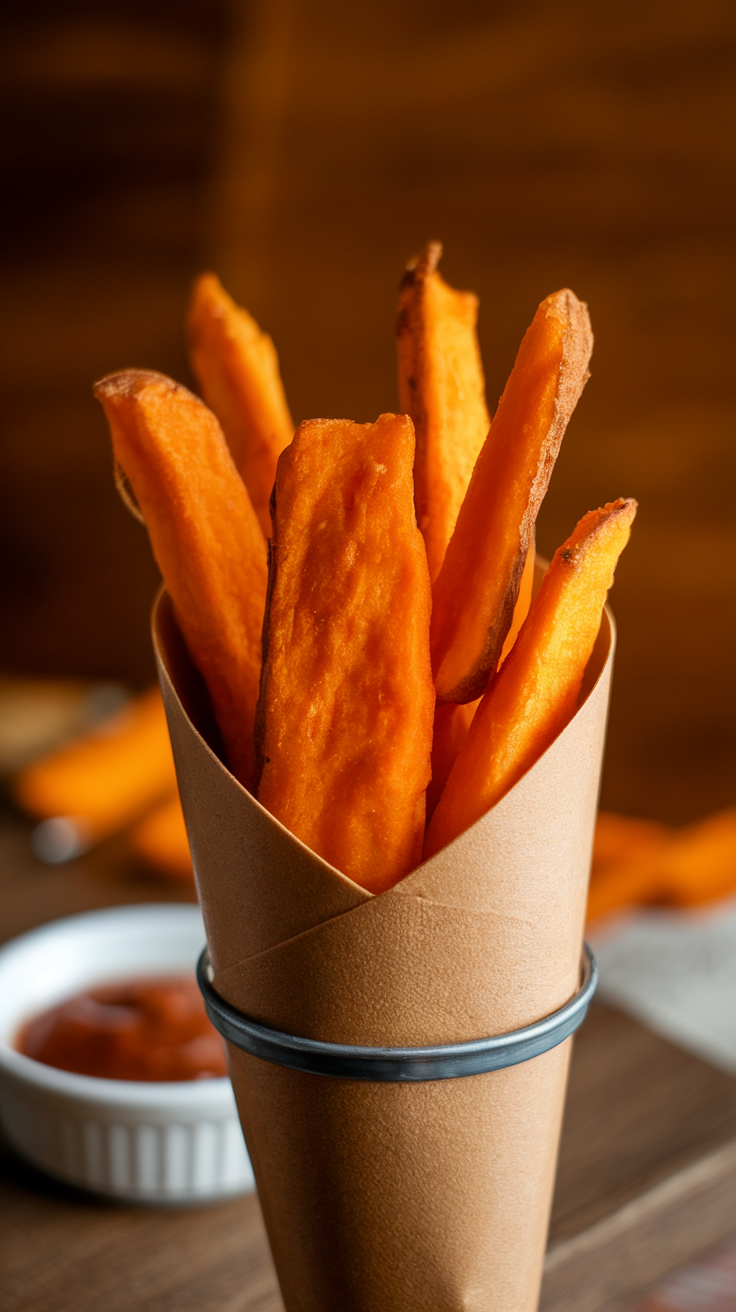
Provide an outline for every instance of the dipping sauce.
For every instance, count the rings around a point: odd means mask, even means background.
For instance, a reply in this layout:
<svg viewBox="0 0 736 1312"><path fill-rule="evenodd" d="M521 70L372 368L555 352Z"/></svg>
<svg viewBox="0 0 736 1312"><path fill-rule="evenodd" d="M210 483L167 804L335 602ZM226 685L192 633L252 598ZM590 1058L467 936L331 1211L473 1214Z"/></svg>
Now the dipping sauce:
<svg viewBox="0 0 736 1312"><path fill-rule="evenodd" d="M40 1062L67 1071L90 1076L121 1080L171 1082L226 1076L227 1066L224 1042L206 1017L204 1004L195 980L188 976L137 978L85 991L35 1017L22 1028L14 1045L21 1053Z"/></svg>

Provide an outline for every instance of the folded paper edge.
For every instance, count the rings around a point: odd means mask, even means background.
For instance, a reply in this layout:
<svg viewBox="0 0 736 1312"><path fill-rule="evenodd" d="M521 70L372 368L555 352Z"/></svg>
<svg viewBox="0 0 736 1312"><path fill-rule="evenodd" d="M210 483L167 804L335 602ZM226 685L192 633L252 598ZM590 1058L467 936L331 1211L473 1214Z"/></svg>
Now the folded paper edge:
<svg viewBox="0 0 736 1312"><path fill-rule="evenodd" d="M154 650L161 681L165 682L199 746L251 804L301 853L315 862L326 872L355 894L356 905L338 914L348 914L376 897L417 896L412 883L434 867L444 852L483 823L487 816L501 807L506 800L540 764L554 747L571 729L612 665L616 646L616 628L612 613L606 604L603 614L607 627L607 636L603 629L603 623L586 671L597 660L600 666L592 680L583 679L583 692L574 715L545 750L492 808L448 844L412 870L392 887L375 895L356 883L310 848L284 826L235 777L201 732L180 695L175 678L168 666L160 633L164 605L169 609L163 621L174 625L179 641L183 644L164 584L155 597L152 616L152 633ZM597 650L602 634L607 637L605 656Z"/></svg>
<svg viewBox="0 0 736 1312"><path fill-rule="evenodd" d="M537 1019L572 996L582 937L585 896L614 645L611 621L603 627L589 685L574 717L546 751L493 809L394 887L376 896L358 888L296 840L243 789L213 752L182 703L174 671L167 668L163 643L156 643L167 697L172 700L172 739L181 765L185 809L202 858L198 882L213 955L216 987L229 1002L262 1023L326 1041L375 1042L368 1034L387 1024L396 1044L475 1039L493 1022L500 1033ZM504 982L514 962L515 995L506 997ZM472 978L479 969L484 982L479 994ZM430 1035L425 1010L433 1011ZM454 979L447 999L441 990Z"/></svg>

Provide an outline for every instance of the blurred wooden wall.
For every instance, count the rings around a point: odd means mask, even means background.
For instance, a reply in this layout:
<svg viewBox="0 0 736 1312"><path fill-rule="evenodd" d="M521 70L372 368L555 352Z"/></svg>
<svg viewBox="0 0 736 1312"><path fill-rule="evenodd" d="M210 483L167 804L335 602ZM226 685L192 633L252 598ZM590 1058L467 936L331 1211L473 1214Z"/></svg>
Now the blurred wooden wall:
<svg viewBox="0 0 736 1312"><path fill-rule="evenodd" d="M94 672L141 679L150 671L145 618L155 576L141 533L114 501L103 425L88 397L92 378L130 362L163 368L187 379L180 326L188 279L203 263L212 265L276 338L294 416L345 415L363 420L396 406L393 324L396 286L403 263L428 236L444 240L447 279L481 294L481 342L492 405L503 385L522 334L542 296L565 284L589 302L596 336L593 376L570 428L540 521L539 546L549 555L584 511L618 495L636 495L642 508L612 596L621 636L603 801L624 811L683 821L727 804L736 783L734 665L734 348L730 297L733 284L735 7L727 0L624 0L616 6L592 6L580 0L400 0L339 4L334 0L83 4L20 5L10 23L6 111L16 128L9 154L13 198L3 251L5 291L0 359L5 427L2 450L3 667Z"/></svg>
<svg viewBox="0 0 736 1312"><path fill-rule="evenodd" d="M2 610L0 669L25 672L116 675L139 682L153 679L147 616L157 577L143 531L122 509L112 484L110 450L104 420L89 388L97 377L126 365L145 365L186 377L181 325L190 280L203 261L207 188L215 161L219 116L219 78L231 21L225 0L11 0L3 6L0 39L3 190L0 331L0 603Z"/></svg>

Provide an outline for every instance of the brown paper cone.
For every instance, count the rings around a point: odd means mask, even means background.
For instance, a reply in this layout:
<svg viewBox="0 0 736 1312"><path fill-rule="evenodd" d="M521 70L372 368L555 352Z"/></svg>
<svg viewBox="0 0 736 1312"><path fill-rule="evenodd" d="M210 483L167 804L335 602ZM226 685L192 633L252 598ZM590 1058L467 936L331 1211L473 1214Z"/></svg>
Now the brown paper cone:
<svg viewBox="0 0 736 1312"><path fill-rule="evenodd" d="M578 989L585 906L614 644L610 617L604 617L578 713L549 749L492 811L391 890L374 897L323 861L289 833L230 775L209 744L217 742L201 681L191 666L164 592L154 614L154 641L217 991L250 1017L279 1031L339 1043L382 1046L449 1044L503 1033L530 1024L563 1006ZM296 1072L230 1049L233 1082L284 1299L288 1312L532 1312L537 1305L571 1040L528 1062L484 1075L414 1084L349 1081Z"/></svg>

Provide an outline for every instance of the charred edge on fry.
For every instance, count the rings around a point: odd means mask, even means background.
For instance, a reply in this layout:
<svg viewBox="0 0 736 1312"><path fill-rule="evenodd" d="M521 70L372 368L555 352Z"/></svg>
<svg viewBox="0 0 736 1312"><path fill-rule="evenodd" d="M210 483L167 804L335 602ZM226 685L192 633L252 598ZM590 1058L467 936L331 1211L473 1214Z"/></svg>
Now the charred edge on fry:
<svg viewBox="0 0 736 1312"><path fill-rule="evenodd" d="M400 289L411 287L436 272L443 253L443 247L441 242L434 240L427 242L421 253L409 260L399 285Z"/></svg>
<svg viewBox="0 0 736 1312"><path fill-rule="evenodd" d="M526 525L526 538L520 533L520 548L503 602L494 624L488 631L483 650L474 667L444 700L465 705L483 695L495 678L504 643L512 623L534 524L531 518Z"/></svg>
<svg viewBox="0 0 736 1312"><path fill-rule="evenodd" d="M566 564L576 567L583 561L587 548L604 528L623 515L627 515L630 511L638 509L638 503L632 498L620 498L595 512L599 517L589 532L582 538L571 546L560 548L556 554L560 560Z"/></svg>
<svg viewBox="0 0 736 1312"><path fill-rule="evenodd" d="M187 392L187 389L167 376L156 371L137 369L127 369L105 376L93 385L93 393L97 398L133 397L150 385L162 385L172 393Z"/></svg>
<svg viewBox="0 0 736 1312"><path fill-rule="evenodd" d="M145 525L145 519L138 502L127 474L117 458L114 458L114 480L116 489L121 500L128 511L139 522Z"/></svg>

